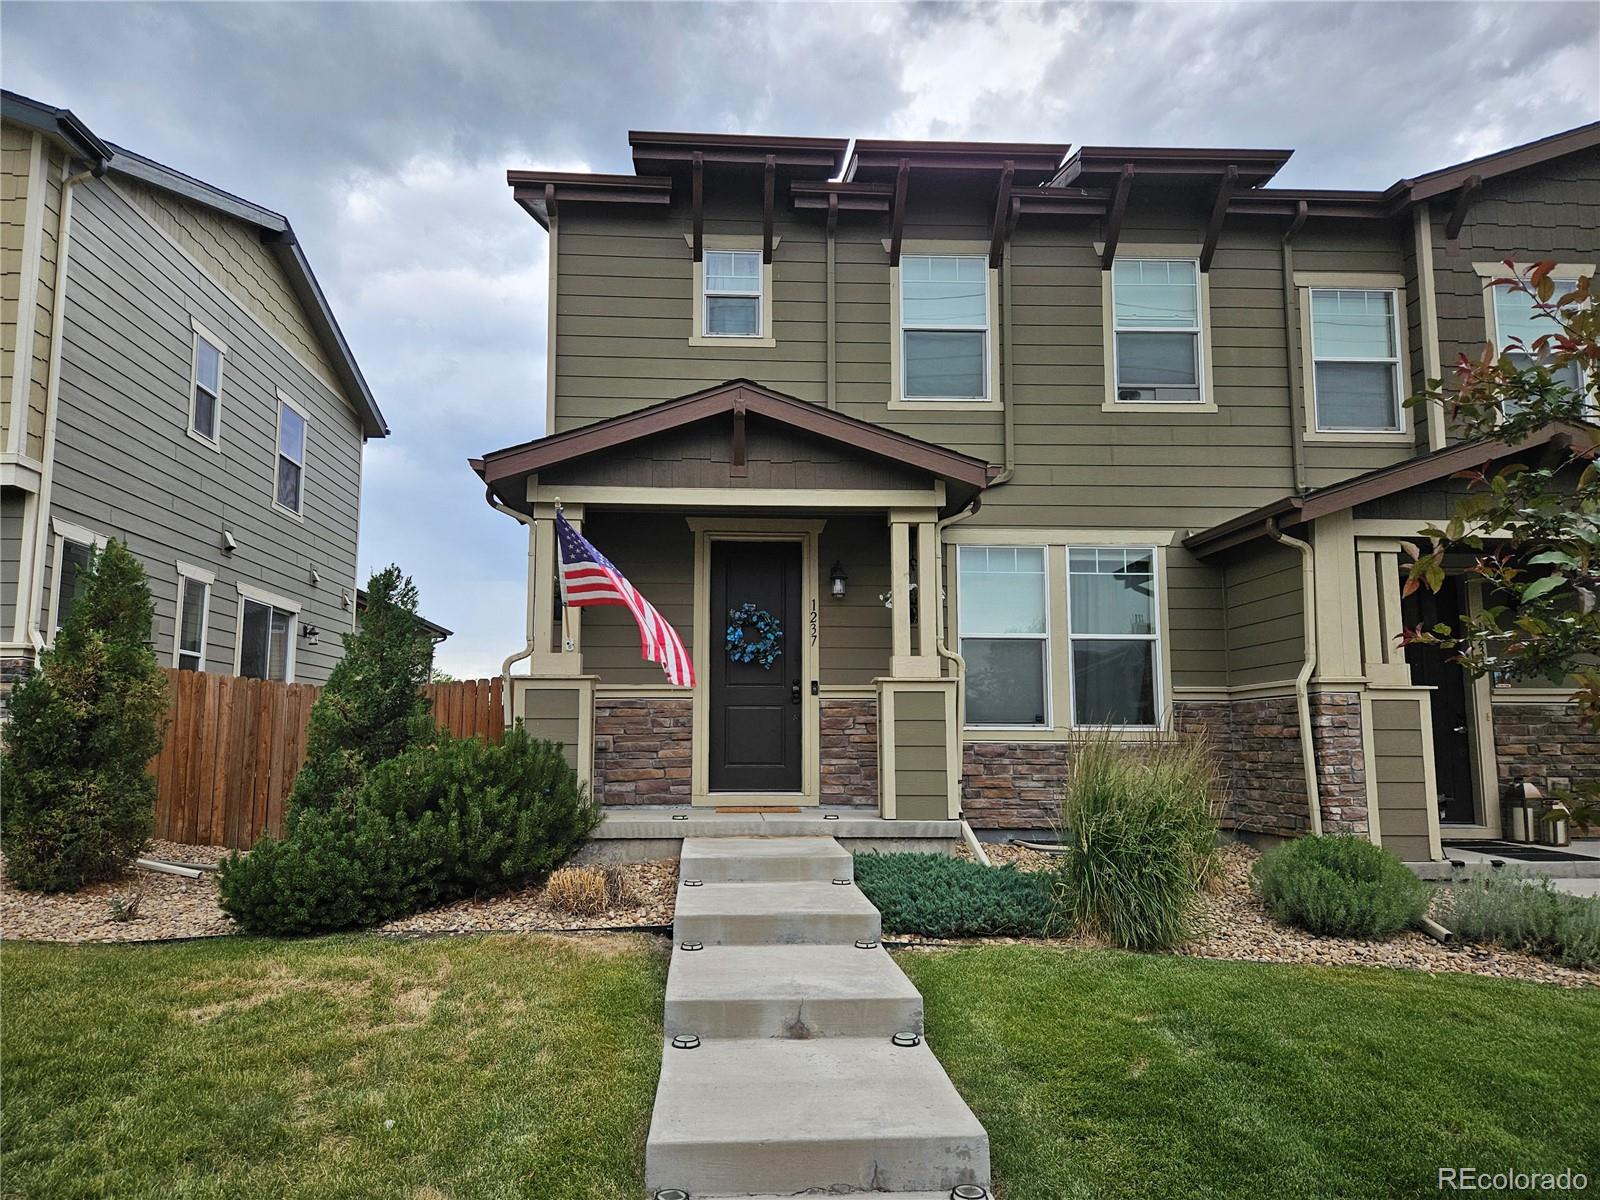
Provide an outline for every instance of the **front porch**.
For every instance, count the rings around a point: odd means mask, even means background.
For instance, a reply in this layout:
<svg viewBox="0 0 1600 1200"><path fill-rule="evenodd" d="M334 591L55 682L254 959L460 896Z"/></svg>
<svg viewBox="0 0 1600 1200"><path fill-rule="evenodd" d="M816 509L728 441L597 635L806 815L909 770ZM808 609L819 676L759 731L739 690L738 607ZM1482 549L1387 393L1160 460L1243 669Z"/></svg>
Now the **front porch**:
<svg viewBox="0 0 1600 1200"><path fill-rule="evenodd" d="M528 671L509 676L510 717L567 746L572 763L624 830L633 813L673 806L731 825L834 809L838 819L939 824L949 827L900 837L945 845L960 813L960 733L955 656L942 651L941 519L967 506L988 479L986 463L745 383L736 383L488 456L478 466L500 508L526 523L529 539ZM615 565L676 630L692 657L695 687L669 685L656 664L642 659L634 617L622 606L574 608L559 603L555 523L558 511ZM729 625L764 642L754 658L729 654ZM635 834L601 834L602 841L628 842ZM729 808L775 810L769 813L714 813Z"/></svg>
<svg viewBox="0 0 1600 1200"><path fill-rule="evenodd" d="M597 831L574 859L579 864L640 862L678 856L683 838L832 837L851 852L952 852L962 837L958 819L883 819L871 807L826 805L807 809L734 812L684 806L609 807Z"/></svg>

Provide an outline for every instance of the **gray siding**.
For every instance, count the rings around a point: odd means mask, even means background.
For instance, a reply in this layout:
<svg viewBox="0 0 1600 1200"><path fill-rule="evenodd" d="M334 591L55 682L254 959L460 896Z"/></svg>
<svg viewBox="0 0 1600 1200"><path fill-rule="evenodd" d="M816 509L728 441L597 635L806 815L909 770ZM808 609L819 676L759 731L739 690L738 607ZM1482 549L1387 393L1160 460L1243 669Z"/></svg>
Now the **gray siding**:
<svg viewBox="0 0 1600 1200"><path fill-rule="evenodd" d="M1431 857L1424 743L1421 726L1421 706L1409 700L1375 700L1370 704L1373 718L1373 747L1382 844L1406 861L1427 861Z"/></svg>
<svg viewBox="0 0 1600 1200"><path fill-rule="evenodd" d="M1237 686L1275 682L1295 678L1304 661L1304 602L1301 560L1297 552L1277 544L1256 544L1234 553L1224 568L1226 587L1226 627L1229 685Z"/></svg>
<svg viewBox="0 0 1600 1200"><path fill-rule="evenodd" d="M145 563L156 605L155 649L162 662L171 662L179 559L215 572L205 662L208 670L233 671L240 582L301 602L301 619L324 633L317 648L296 639L296 680L320 683L342 652L339 633L352 627L342 593L354 594L363 438L354 407L291 353L206 273L155 231L134 205L105 181L95 180L75 190L52 515L126 542ZM219 452L187 435L193 316L226 341ZM280 387L309 414L303 521L273 508L277 407ZM239 543L234 555L220 552L224 529ZM47 575L42 611L48 615L51 583Z"/></svg>

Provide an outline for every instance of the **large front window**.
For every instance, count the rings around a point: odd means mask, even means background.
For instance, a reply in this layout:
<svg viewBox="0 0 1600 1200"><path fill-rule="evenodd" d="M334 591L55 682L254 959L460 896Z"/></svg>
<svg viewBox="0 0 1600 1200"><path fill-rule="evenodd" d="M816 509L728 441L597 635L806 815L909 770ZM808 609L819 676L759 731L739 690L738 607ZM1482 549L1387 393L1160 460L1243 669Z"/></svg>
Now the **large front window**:
<svg viewBox="0 0 1600 1200"><path fill-rule="evenodd" d="M982 256L906 255L901 260L900 281L901 395L908 400L982 400L988 398L989 273L986 259Z"/></svg>
<svg viewBox="0 0 1600 1200"><path fill-rule="evenodd" d="M1156 698L1159 651L1154 552L1148 548L1069 548L1068 553L1068 618L1074 726L1150 727L1157 724Z"/></svg>
<svg viewBox="0 0 1600 1200"><path fill-rule="evenodd" d="M1327 432L1398 432L1402 430L1400 363L1396 292L1385 290L1315 288L1310 292L1313 363L1313 387L1317 430Z"/></svg>
<svg viewBox="0 0 1600 1200"><path fill-rule="evenodd" d="M1197 260L1125 259L1113 262L1112 277L1116 403L1198 404L1203 400L1200 276Z"/></svg>
<svg viewBox="0 0 1600 1200"><path fill-rule="evenodd" d="M976 726L1046 726L1048 722L1048 635L1045 548L964 546L959 549L959 624L966 679L966 724Z"/></svg>

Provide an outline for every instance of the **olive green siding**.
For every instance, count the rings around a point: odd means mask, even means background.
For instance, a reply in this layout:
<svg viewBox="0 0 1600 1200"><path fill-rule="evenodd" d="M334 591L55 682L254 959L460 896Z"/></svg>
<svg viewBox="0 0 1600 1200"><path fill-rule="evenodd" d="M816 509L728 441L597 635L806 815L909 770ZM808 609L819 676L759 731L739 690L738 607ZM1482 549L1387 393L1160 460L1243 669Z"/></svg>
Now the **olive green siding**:
<svg viewBox="0 0 1600 1200"><path fill-rule="evenodd" d="M1291 680L1299 673L1305 658L1304 619L1304 593L1300 553L1273 543L1255 543L1231 554L1224 568L1226 588L1225 613L1229 686L1243 686Z"/></svg>
<svg viewBox="0 0 1600 1200"><path fill-rule="evenodd" d="M1539 169L1486 181L1469 209L1457 239L1453 242L1444 236L1452 198L1437 201L1432 208L1433 249L1442 361L1447 368L1463 353L1476 357L1487 341L1483 280L1473 269L1474 262L1553 260L1566 263L1594 263L1600 259L1600 150L1591 150L1546 164Z"/></svg>
<svg viewBox="0 0 1600 1200"><path fill-rule="evenodd" d="M63 154L41 138L35 158L35 137L19 127L7 125L0 134L0 452L11 448L12 402L17 375L21 374L25 410L18 451L34 463L42 460L51 336L55 307L55 285ZM33 295L31 333L25 345L18 346L23 324L21 301L31 282ZM36 187L39 199L32 209L36 227L28 229L31 194Z"/></svg>
<svg viewBox="0 0 1600 1200"><path fill-rule="evenodd" d="M916 691L898 690L894 698L894 776L897 819L943 819L947 817L949 780L948 771L948 730L945 719L945 697L943 691Z"/></svg>
<svg viewBox="0 0 1600 1200"><path fill-rule="evenodd" d="M11 631L15 617L22 546L24 496L20 490L7 488L0 491L0 630Z"/></svg>
<svg viewBox="0 0 1600 1200"><path fill-rule="evenodd" d="M1181 547L1171 547L1165 553L1165 580L1168 622L1164 635L1168 645L1171 667L1170 685L1174 688L1215 688L1228 684L1228 643L1224 604L1224 574L1217 565L1200 561Z"/></svg>
<svg viewBox="0 0 1600 1200"><path fill-rule="evenodd" d="M1421 705L1413 701L1374 699L1371 704L1373 730L1371 735L1382 844L1406 861L1428 861L1431 857L1425 751Z"/></svg>
<svg viewBox="0 0 1600 1200"><path fill-rule="evenodd" d="M582 693L577 689L542 687L528 692L526 699L525 727L532 737L561 743L568 764L578 768L578 752L580 729L579 706L583 699Z"/></svg>
<svg viewBox="0 0 1600 1200"><path fill-rule="evenodd" d="M694 538L682 514L620 513L595 511L584 520L583 531L678 632L692 655L693 651L693 582ZM606 685L661 685L666 681L659 665L641 659L639 632L628 611L620 605L588 607L581 611L584 670Z"/></svg>
<svg viewBox="0 0 1600 1200"><path fill-rule="evenodd" d="M830 685L869 685L874 679L889 675L892 646L891 613L881 598L890 590L889 529L883 517L830 517L819 536L818 554L820 607L818 637L821 682ZM847 573L846 595L841 601L831 598L829 572L836 561Z"/></svg>

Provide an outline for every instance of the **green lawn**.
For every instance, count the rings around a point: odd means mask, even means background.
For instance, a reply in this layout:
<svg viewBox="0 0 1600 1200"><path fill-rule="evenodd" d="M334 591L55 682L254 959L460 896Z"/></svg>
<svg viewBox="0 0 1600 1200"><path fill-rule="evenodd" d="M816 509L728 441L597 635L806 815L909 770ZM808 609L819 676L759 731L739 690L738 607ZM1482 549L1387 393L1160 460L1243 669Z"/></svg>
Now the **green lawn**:
<svg viewBox="0 0 1600 1200"><path fill-rule="evenodd" d="M1587 1171L1593 1189L1600 1163L1600 991L1375 969L1305 968L1019 947L987 947L896 956L925 995L930 1043L990 1133L996 1180L1004 1200L1185 1197L1438 1197L1435 1170L1440 1165Z"/></svg>
<svg viewBox="0 0 1600 1200"><path fill-rule="evenodd" d="M58 947L10 943L0 948L0 1051L3 1055L0 1185L6 1197L138 1197L315 1198L620 1197L638 1200L645 1133L659 1065L665 955L641 939L546 939L510 936L413 941L343 936L290 942L236 939L147 947Z"/></svg>

